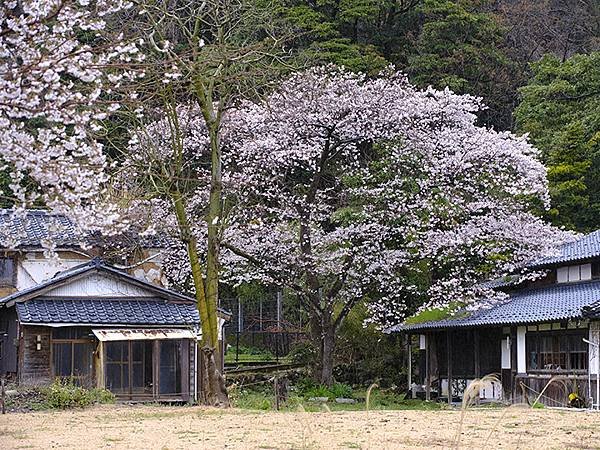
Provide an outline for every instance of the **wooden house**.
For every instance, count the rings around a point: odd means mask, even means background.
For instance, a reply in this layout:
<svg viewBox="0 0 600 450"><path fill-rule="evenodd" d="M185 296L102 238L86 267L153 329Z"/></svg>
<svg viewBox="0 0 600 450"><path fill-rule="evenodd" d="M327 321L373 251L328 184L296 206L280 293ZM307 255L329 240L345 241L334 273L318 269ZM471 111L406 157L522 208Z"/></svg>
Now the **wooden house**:
<svg viewBox="0 0 600 450"><path fill-rule="evenodd" d="M159 263L132 265L130 271L140 276L150 271L154 282L107 264L100 257L91 257L88 250L78 249L76 242L81 240L81 236L71 236L68 225L56 250L57 258L45 258L41 249L41 240L48 238L49 223L57 218L42 212L30 212L29 218L17 219L12 228L23 236L17 249L6 249L0 259L0 281L5 294L0 300L0 376L11 376L21 384L47 384L57 377L72 379L81 385L104 387L123 400L193 401L198 398L202 378L197 345L201 335L195 299L160 286ZM219 332L223 337L222 328L229 315L220 309ZM216 359L222 370L223 357L221 353ZM0 213L0 220L14 220Z"/></svg>
<svg viewBox="0 0 600 450"><path fill-rule="evenodd" d="M598 407L600 394L598 349L600 326L600 231L596 231L561 247L558 256L540 260L531 265L531 269L542 270L547 274L540 280L519 282L512 278L493 282L491 287L508 293L508 298L491 307L470 312L463 311L443 320L418 323L407 323L388 329L392 333L404 333L410 337L409 342L419 348L419 362L411 373L414 390L420 391L425 398L443 398L449 401L461 399L466 388L474 379L495 373L498 381L490 380L479 391L480 400L512 402L533 401L539 397L540 402L552 406L567 406L578 397L588 406Z"/></svg>

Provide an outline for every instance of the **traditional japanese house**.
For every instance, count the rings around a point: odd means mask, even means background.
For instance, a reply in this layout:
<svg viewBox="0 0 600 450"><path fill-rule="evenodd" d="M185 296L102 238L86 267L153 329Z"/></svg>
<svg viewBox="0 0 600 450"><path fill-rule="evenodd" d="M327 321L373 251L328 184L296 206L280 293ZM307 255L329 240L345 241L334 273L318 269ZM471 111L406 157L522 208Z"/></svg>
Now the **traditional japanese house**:
<svg viewBox="0 0 600 450"><path fill-rule="evenodd" d="M70 379L82 385L104 387L123 400L195 401L200 391L202 376L197 343L201 338L196 300L166 288L155 282L162 277L156 273L161 265L133 265L136 276L108 264L98 257L91 258L84 252L66 244L74 242L68 233L57 250L58 258L45 258L39 248L48 226L48 214L33 211L31 220L15 225L25 237L17 250L6 250L0 260L0 278L5 294L0 300L0 376L14 377L20 384L47 384L57 377ZM223 325L230 315L219 309L219 334L221 340ZM216 355L216 363L223 369L223 353ZM154 283L142 276L150 271Z"/></svg>
<svg viewBox="0 0 600 450"><path fill-rule="evenodd" d="M439 397L448 400L459 400L472 380L494 373L499 381L489 381L480 391L480 399L510 402L534 401L541 393L540 402L553 406L564 406L573 402L574 394L589 406L598 406L600 394L598 379L600 360L598 353L600 322L600 231L596 231L561 247L559 256L541 260L532 265L533 269L546 271L542 280L519 282L509 278L494 282L492 287L506 292L509 298L492 307L471 312L464 311L442 320L418 323L408 322L392 328L388 331L409 334L409 342L419 347L419 362L412 372L415 391L422 389L422 395L427 398Z"/></svg>

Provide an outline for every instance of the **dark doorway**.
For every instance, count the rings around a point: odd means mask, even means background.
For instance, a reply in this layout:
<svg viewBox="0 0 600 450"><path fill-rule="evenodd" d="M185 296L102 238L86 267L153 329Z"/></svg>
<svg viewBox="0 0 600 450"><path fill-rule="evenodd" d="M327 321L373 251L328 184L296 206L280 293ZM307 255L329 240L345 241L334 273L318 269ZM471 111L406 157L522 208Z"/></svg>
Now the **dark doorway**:
<svg viewBox="0 0 600 450"><path fill-rule="evenodd" d="M153 341L117 341L115 342L106 342L106 359L105 382L106 388L118 396L131 399L144 397L153 398L153 378L152 373Z"/></svg>
<svg viewBox="0 0 600 450"><path fill-rule="evenodd" d="M163 340L159 342L160 347L159 394L166 397L173 396L178 396L182 394L181 384L181 363L182 341L178 340Z"/></svg>
<svg viewBox="0 0 600 450"><path fill-rule="evenodd" d="M153 352L153 346L152 341L131 341L131 390L132 395L141 396L152 396L153 392L152 360Z"/></svg>

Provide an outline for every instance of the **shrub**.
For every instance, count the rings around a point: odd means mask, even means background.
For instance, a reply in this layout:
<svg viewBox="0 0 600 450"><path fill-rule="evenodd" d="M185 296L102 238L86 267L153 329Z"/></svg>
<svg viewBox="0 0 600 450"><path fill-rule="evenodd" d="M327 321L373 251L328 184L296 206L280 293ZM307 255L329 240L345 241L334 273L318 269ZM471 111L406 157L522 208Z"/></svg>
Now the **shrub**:
<svg viewBox="0 0 600 450"><path fill-rule="evenodd" d="M306 390L303 394L305 398L322 397L331 398L334 396L331 392L326 386L322 385L316 385L316 386L310 389Z"/></svg>
<svg viewBox="0 0 600 450"><path fill-rule="evenodd" d="M305 398L320 397L326 397L330 399L333 399L341 397L346 398L353 398L353 388L347 384L340 383L336 383L329 387L315 383L311 378L302 378L296 384L296 390L299 395Z"/></svg>
<svg viewBox="0 0 600 450"><path fill-rule="evenodd" d="M288 357L291 363L306 365L313 364L317 356L317 352L313 345L309 342L300 342L295 345L291 350L288 355Z"/></svg>
<svg viewBox="0 0 600 450"><path fill-rule="evenodd" d="M347 384L341 383L334 383L330 389L331 392L334 398L352 398L353 394L353 390L351 386Z"/></svg>
<svg viewBox="0 0 600 450"><path fill-rule="evenodd" d="M61 379L57 378L46 390L46 402L50 408L64 409L78 407L84 407L96 403L110 403L114 402L114 398L113 394L106 390L97 388L87 389L81 386L74 384L72 380L66 379Z"/></svg>

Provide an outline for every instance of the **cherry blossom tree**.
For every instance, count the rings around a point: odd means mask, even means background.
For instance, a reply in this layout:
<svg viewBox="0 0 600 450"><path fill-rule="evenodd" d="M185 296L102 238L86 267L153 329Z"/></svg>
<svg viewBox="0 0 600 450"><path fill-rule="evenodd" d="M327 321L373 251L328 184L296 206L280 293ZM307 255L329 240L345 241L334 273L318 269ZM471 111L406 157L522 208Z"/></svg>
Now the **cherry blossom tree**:
<svg viewBox="0 0 600 450"><path fill-rule="evenodd" d="M366 301L373 321L383 326L398 322L418 308L474 305L476 299L497 300L479 281L517 271L530 259L550 251L564 237L530 212L534 206L548 204L545 170L537 158L537 152L525 139L476 126L475 117L481 105L477 98L456 95L448 91L416 90L403 75L390 71L375 79L333 68L320 68L297 74L280 85L264 102L245 102L225 112L220 130L223 164L220 242L227 251L222 255L221 280L233 284L257 280L292 290L310 317L311 334L320 355L316 375L322 383L331 383L336 332L356 303ZM208 225L205 220L210 193L210 139L197 105L185 103L138 130L132 142L126 180L164 182L163 198L168 198L174 183L185 187L187 231L196 242L199 255L204 253ZM156 225L179 232L172 203L155 200L141 203ZM175 245L170 256L171 275L182 282L191 276L191 266L181 262L190 257L185 245Z"/></svg>
<svg viewBox="0 0 600 450"><path fill-rule="evenodd" d="M136 45L109 31L106 20L132 5L123 0L7 0L0 5L0 158L3 172L10 181L2 195L4 202L14 204L17 211L33 204L43 204L58 212L67 213L86 229L117 230L119 221L117 207L103 201L107 180L107 162L102 143L105 118L120 107L118 101L108 100L116 89L142 75L135 65L143 59Z"/></svg>
<svg viewBox="0 0 600 450"><path fill-rule="evenodd" d="M236 130L228 166L242 170L245 189L251 193L242 207L231 217L222 242L228 252L223 263L230 281L260 280L293 290L310 317L311 334L320 357L315 375L322 383L331 384L336 331L358 301L367 301L373 320L385 326L399 321L416 309L407 299L417 297L425 300L424 307L473 304L474 300L490 293L476 283L512 272L534 256L551 251L563 235L540 220L531 212L534 206L547 205L548 197L544 166L538 161L538 152L524 138L476 126L476 113L483 107L478 98L456 95L449 91L417 90L400 74L391 71L374 79L332 68L319 68L290 77L262 104L247 104L229 118L229 127ZM415 282L415 273L426 280L425 284Z"/></svg>
<svg viewBox="0 0 600 450"><path fill-rule="evenodd" d="M214 355L219 353L217 310L222 269L220 260L221 240L226 223L224 219L228 202L225 190L229 175L224 171L224 154L227 144L225 117L239 102L260 97L274 77L281 73L281 63L285 58L286 28L279 25L275 10L265 3L248 0L209 0L201 2L181 0L166 3L140 0L136 11L128 17L128 33L148 37L147 58L150 68L137 89L138 103L132 109L131 143L118 158L119 174L116 178L121 194L130 200L130 215L138 218L145 212L150 223L156 223L159 216L162 227L175 238L180 267L189 274L198 305L202 329L202 349L205 379L203 397L204 403L226 406L228 401L222 377L216 368Z"/></svg>

